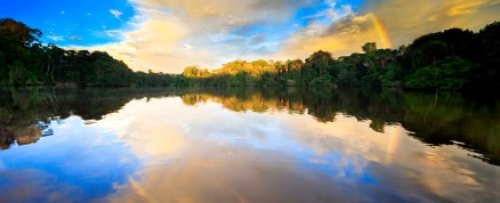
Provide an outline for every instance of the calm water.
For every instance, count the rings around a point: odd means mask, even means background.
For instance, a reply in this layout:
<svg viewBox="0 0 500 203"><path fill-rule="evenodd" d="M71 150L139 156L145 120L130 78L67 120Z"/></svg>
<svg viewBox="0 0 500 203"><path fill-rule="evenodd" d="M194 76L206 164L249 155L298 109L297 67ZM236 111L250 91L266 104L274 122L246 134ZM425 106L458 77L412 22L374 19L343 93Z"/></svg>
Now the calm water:
<svg viewBox="0 0 500 203"><path fill-rule="evenodd" d="M499 202L500 196L500 99L478 100L451 93L430 94L389 91L336 90L331 92L288 90L232 90L57 90L2 90L0 96L0 202L257 202L450 202Z"/></svg>

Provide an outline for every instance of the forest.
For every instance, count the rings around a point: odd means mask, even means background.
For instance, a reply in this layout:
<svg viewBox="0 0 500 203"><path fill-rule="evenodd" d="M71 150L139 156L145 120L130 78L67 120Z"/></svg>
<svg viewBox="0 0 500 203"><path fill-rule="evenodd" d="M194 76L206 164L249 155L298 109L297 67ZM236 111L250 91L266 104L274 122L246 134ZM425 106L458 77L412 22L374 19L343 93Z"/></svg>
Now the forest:
<svg viewBox="0 0 500 203"><path fill-rule="evenodd" d="M134 72L122 61L115 59L106 52L81 50L66 50L54 44L44 45L40 40L42 32L13 19L0 19L0 86L57 86L80 87L180 87L184 86L225 87L285 87L289 86L329 88L338 87L392 87L413 90L448 90L473 91L478 89L495 91L500 89L500 22L495 22L486 26L478 32L454 28L421 36L408 45L404 45L396 49L378 49L376 43L368 42L362 47L363 53L354 53L349 56L334 57L331 53L319 50L304 60L299 59L283 61L258 60L252 61L237 60L224 64L219 69L210 70L196 66L186 67L181 74L172 74L148 72Z"/></svg>

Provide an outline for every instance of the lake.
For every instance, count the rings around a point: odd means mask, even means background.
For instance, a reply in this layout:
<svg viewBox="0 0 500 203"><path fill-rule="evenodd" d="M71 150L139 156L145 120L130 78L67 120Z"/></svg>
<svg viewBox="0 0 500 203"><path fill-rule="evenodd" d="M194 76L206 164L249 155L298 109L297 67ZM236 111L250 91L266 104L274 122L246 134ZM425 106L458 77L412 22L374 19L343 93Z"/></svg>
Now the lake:
<svg viewBox="0 0 500 203"><path fill-rule="evenodd" d="M231 202L433 202L498 202L500 198L500 99L484 99L447 92L429 93L407 93L396 90L375 91L358 89L318 90L286 89L282 90L232 89L99 89L77 90L32 89L14 90L0 91L0 202L212 202L216 203Z"/></svg>

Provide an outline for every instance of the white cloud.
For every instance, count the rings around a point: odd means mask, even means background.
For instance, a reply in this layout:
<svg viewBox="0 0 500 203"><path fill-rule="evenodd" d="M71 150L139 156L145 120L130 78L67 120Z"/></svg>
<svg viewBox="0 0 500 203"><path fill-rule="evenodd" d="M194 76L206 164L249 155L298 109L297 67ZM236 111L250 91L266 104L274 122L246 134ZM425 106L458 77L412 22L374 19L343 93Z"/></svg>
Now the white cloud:
<svg viewBox="0 0 500 203"><path fill-rule="evenodd" d="M74 41L81 41L82 39L82 37L77 35L72 35L74 36L69 36L69 40Z"/></svg>
<svg viewBox="0 0 500 203"><path fill-rule="evenodd" d="M91 47L79 47L92 50L103 50L108 52L113 56L126 62L132 69L145 71L149 70L176 73L180 73L184 67L191 65L198 65L209 68L216 68L221 64L230 60L241 58L250 60L268 56L276 49L277 44L262 40L263 36L235 32L235 30L244 29L248 26L259 24L270 25L274 23L281 23L292 17L296 8L307 4L310 0L293 0L293 4L286 0L250 0L234 1L230 0L212 1L193 0L187 1L161 0L132 0L138 14L129 22L129 26L120 32L114 31L104 31L106 35L119 38L120 42Z"/></svg>
<svg viewBox="0 0 500 203"><path fill-rule="evenodd" d="M250 34L246 30L256 26L260 27L273 27L280 24L288 23L295 17L297 8L317 4L319 0L221 0L217 1L195 0L130 0L138 14L122 30L108 30L103 26L104 35L117 38L120 42L97 46L81 48L107 50L111 55L126 62L132 69L145 71L149 70L173 73L180 73L185 66L198 65L209 68L215 68L226 62L236 59L250 60L259 58L270 59L305 58L313 52L321 49L334 52L335 57L361 51L360 48L365 42L374 41L381 47L382 43L371 19L372 14L377 16L382 23L394 47L411 42L414 38L426 33L457 26L477 29L500 17L498 0L473 0L469 1L457 0L442 1L406 0L376 0L366 1L360 8L354 9L349 5L340 3L335 0L323 0L329 7L306 18L308 22L307 27L294 26L295 22L280 32L292 32L288 37L274 38L266 31ZM111 9L110 13L118 18L123 14L119 11Z"/></svg>
<svg viewBox="0 0 500 203"><path fill-rule="evenodd" d="M61 36L55 35L48 35L47 38L55 42L63 41L65 39Z"/></svg>
<svg viewBox="0 0 500 203"><path fill-rule="evenodd" d="M123 13L120 11L114 9L110 9L109 11L115 18L119 19Z"/></svg>

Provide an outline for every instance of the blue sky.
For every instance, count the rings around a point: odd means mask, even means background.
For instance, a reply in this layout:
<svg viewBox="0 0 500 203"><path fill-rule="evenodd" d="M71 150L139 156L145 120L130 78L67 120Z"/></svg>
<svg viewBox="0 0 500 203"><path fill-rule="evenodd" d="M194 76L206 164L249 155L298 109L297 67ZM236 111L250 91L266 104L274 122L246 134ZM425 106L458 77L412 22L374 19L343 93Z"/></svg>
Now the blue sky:
<svg viewBox="0 0 500 203"><path fill-rule="evenodd" d="M410 43L412 39L424 34L454 27L466 28L476 30L500 18L500 2L496 0L452 0L444 1L404 0L222 0L215 1L197 0L12 0L3 0L0 9L0 17L10 17L24 22L29 26L40 29L44 34L41 40L45 43L54 43L67 49L82 49L107 51L113 56L124 61L134 70L179 73L186 66L197 65L211 69L234 59L254 60L259 58L281 60L307 57L311 53L320 49L332 52L335 57L361 51L360 47L367 42L376 42L380 47L391 48ZM383 39L373 23L375 17L379 20L381 28L386 34Z"/></svg>
<svg viewBox="0 0 500 203"><path fill-rule="evenodd" d="M110 36L105 31L120 29L126 26L127 23L135 14L133 6L125 0L81 0L77 1L59 0L4 0L0 9L0 17L9 17L23 22L34 28L39 28L44 34L42 40L47 43L51 42L62 46L69 45L93 45L114 42L120 39Z"/></svg>
<svg viewBox="0 0 500 203"><path fill-rule="evenodd" d="M42 40L46 43L55 43L61 46L67 46L71 45L84 46L99 45L120 41L120 34L112 34L123 29L126 29L128 24L137 13L134 7L135 5L126 0L81 0L77 1L59 0L48 0L44 1L36 0L4 0L3 6L0 9L1 17L7 17L19 20L27 24L32 27L40 29L44 34ZM251 24L241 27L236 27L232 30L233 34L249 36L260 33L264 33L269 40L276 40L286 36L296 29L303 28L307 26L313 20L317 20L325 17L317 15L330 7L330 1L311 1L313 2L304 6L295 8L290 18L280 22ZM336 6L345 5L349 5L355 8L361 4L362 0L357 0L347 1L336 1ZM323 23L328 23L325 18Z"/></svg>

